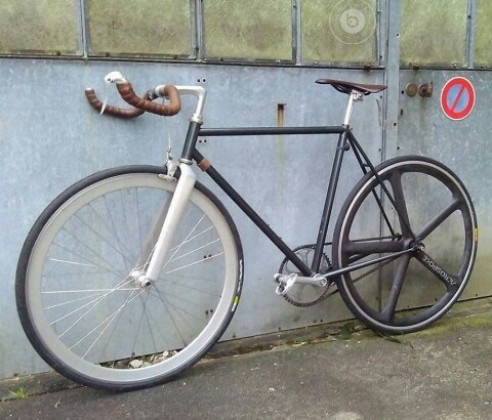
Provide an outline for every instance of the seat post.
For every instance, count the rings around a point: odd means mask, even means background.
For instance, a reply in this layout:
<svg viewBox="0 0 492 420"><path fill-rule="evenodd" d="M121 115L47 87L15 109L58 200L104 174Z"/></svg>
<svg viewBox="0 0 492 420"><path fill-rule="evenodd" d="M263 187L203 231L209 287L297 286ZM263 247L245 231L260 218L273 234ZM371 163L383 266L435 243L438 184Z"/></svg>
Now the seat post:
<svg viewBox="0 0 492 420"><path fill-rule="evenodd" d="M355 90L352 90L349 94L349 96L345 114L343 125L347 127L350 125L350 122L353 110L353 106L355 101L362 101L364 96L362 93Z"/></svg>

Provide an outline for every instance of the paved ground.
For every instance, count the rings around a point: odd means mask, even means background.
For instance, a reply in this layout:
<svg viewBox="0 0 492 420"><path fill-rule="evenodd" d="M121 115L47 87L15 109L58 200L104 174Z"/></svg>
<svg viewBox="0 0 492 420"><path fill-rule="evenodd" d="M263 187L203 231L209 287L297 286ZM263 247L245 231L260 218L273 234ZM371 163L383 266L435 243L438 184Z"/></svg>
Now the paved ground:
<svg viewBox="0 0 492 420"><path fill-rule="evenodd" d="M324 333L318 329L315 340L312 332L296 338L296 342L244 354L222 357L201 363L180 378L166 385L129 393L113 394L76 386L55 374L43 375L15 381L0 381L0 419L105 419L179 419L192 418L215 419L316 419L322 418L344 420L375 419L492 419L492 300L483 300L460 307L430 330L396 339L380 337L369 331L328 335L327 331L334 333L333 327L325 327ZM19 398L25 389L30 395L25 398Z"/></svg>

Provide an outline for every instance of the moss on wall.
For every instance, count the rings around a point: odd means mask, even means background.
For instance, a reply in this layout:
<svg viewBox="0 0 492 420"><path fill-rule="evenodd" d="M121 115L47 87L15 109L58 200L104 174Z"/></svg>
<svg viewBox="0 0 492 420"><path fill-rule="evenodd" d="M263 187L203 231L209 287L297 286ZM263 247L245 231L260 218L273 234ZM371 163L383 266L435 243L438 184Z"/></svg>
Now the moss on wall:
<svg viewBox="0 0 492 420"><path fill-rule="evenodd" d="M401 61L403 65L414 66L466 66L467 12L467 6L468 0L402 0L401 40Z"/></svg>
<svg viewBox="0 0 492 420"><path fill-rule="evenodd" d="M376 59L376 0L371 0L303 0L302 5L301 17L302 46L301 55L303 61L312 62L334 62L363 63L372 64Z"/></svg>
<svg viewBox="0 0 492 420"><path fill-rule="evenodd" d="M82 2L86 8L87 45L89 54L99 56L149 56L179 58L198 58L195 0L35 0L0 0L0 53L6 54L81 55L83 45L79 8ZM295 5L294 0L202 0L203 13L204 57L209 59L244 60L294 61L293 48ZM355 64L371 65L377 62L378 4L376 0L301 0L300 5L300 57L302 63ZM401 62L403 66L433 67L467 67L468 7L469 0L401 0L402 13L401 30ZM475 9L473 54L475 67L492 67L492 25L492 2L488 0L472 0ZM384 46L385 33L381 32L380 46ZM384 20L387 15L383 7L379 16Z"/></svg>
<svg viewBox="0 0 492 420"><path fill-rule="evenodd" d="M30 52L34 53L41 52L45 54L75 54L78 47L78 40L76 4L76 0L24 0L20 1L0 0L0 53L15 53Z"/></svg>
<svg viewBox="0 0 492 420"><path fill-rule="evenodd" d="M492 24L491 26L492 18L492 2L489 0L476 0L475 40L474 51L474 64L479 67L492 67Z"/></svg>
<svg viewBox="0 0 492 420"><path fill-rule="evenodd" d="M292 60L292 27L291 0L203 0L204 16L205 56L211 58L265 59Z"/></svg>
<svg viewBox="0 0 492 420"><path fill-rule="evenodd" d="M88 23L91 52L100 55L151 55L190 56L194 55L195 47L191 17L190 1L184 0L147 0L143 1L131 0L88 0Z"/></svg>

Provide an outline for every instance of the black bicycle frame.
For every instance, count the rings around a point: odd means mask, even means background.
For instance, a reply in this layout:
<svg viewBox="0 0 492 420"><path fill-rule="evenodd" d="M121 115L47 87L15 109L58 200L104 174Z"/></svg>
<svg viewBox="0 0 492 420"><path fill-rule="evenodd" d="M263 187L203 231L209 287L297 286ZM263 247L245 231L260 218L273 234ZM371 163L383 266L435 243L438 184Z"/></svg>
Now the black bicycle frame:
<svg viewBox="0 0 492 420"><path fill-rule="evenodd" d="M364 174L371 170L377 176L374 167L352 133L349 126L275 127L220 128L201 128L200 123L191 121L183 149L181 161L189 164L193 159L203 171L207 173L218 186L229 196L248 217L270 240L300 271L304 276L311 276L319 271L336 192L341 169L345 152L352 148L359 164ZM311 268L307 266L225 179L221 175L212 165L196 148L198 137L281 135L314 135L317 134L338 134L338 141L324 205ZM401 253L396 253L391 256L382 257L332 272L325 277L332 277L356 269L399 256Z"/></svg>

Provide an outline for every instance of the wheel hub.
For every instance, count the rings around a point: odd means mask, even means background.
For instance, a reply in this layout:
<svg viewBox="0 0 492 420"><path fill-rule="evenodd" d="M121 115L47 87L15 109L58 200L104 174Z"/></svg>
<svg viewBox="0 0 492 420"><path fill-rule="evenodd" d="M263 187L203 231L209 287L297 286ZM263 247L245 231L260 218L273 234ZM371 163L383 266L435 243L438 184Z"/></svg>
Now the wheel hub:
<svg viewBox="0 0 492 420"><path fill-rule="evenodd" d="M130 274L130 276L133 280L135 287L144 289L150 287L152 283L152 281L147 277L143 271L135 269Z"/></svg>

